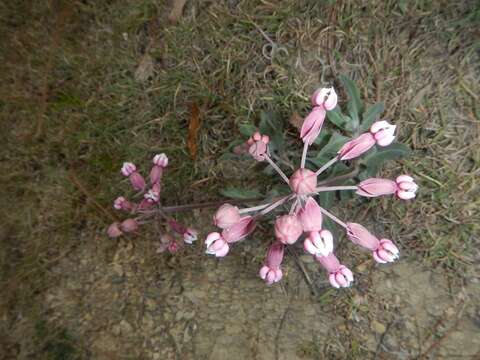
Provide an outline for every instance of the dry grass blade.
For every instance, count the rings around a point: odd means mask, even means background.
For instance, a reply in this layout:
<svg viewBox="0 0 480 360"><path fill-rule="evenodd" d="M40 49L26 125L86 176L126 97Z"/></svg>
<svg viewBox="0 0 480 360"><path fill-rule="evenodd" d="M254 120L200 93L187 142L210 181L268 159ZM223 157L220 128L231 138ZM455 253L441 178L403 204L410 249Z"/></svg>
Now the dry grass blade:
<svg viewBox="0 0 480 360"><path fill-rule="evenodd" d="M173 0L173 6L171 11L168 17L169 22L173 24L177 23L177 22L181 16L183 11L183 9L186 3L186 0Z"/></svg>

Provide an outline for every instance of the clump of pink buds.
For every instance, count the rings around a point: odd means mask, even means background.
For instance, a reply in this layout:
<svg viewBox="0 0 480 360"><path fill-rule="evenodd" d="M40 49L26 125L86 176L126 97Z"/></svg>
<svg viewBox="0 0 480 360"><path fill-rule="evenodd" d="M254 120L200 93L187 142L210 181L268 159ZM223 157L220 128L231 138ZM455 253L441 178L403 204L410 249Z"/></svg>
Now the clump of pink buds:
<svg viewBox="0 0 480 360"><path fill-rule="evenodd" d="M315 198L319 193L329 191L355 191L359 196L372 197L394 194L399 198L405 200L414 198L418 187L410 176L402 175L393 180L377 178L367 179L354 186L318 186L317 177L338 161L354 159L376 145L383 147L389 145L394 141L396 127L383 120L373 123L369 131L347 142L332 159L315 171L306 168L305 164L309 146L313 143L320 133L327 112L335 108L339 99L333 87L317 89L311 97L313 109L305 119L300 131L300 137L304 143L300 165L289 178L270 156L268 136L255 132L248 141L249 152L255 160L267 162L291 188L291 193L280 197L271 202L247 208L241 208L228 204L221 205L214 217L214 225L223 230L210 233L206 239L207 253L220 257L227 255L233 243L242 240L253 231L256 223L261 217L291 202L290 212L276 216L274 228L276 240L270 247L263 265L259 272L260 277L269 285L279 281L284 276L280 268L286 246L294 246L302 238L304 250L313 256L328 273L328 280L334 288L350 287L354 279L352 271L338 260L334 253L334 239L332 233L323 227L323 217L326 216L344 228L349 239L354 243L371 252L374 260L382 264L395 261L399 256L399 249L390 239L379 239L360 224L342 221L319 204Z"/></svg>
<svg viewBox="0 0 480 360"><path fill-rule="evenodd" d="M164 220L164 226L165 232L160 235L160 239L159 252L167 250L171 253L175 253L185 244L191 244L197 240L198 232L194 229L190 227L186 227L167 215L167 212L171 209L162 207L160 196L161 194L161 184L162 176L168 164L168 158L164 153L153 156L153 165L150 171L150 188L147 188L147 184L141 174L137 171L137 167L132 162L125 162L121 168L121 172L124 176L128 177L134 190L138 191L133 197L138 198L138 202L130 201L125 196L120 196L115 199L113 205L114 209L123 211L128 213L131 217L120 222L115 222L108 227L107 231L108 237L115 238L128 233L136 233L141 225L145 224L149 218L156 216Z"/></svg>
<svg viewBox="0 0 480 360"><path fill-rule="evenodd" d="M269 137L266 135L260 135L260 133L256 132L248 139L247 143L250 147L249 148L249 152L255 160L260 161L264 161L266 156L268 155L268 149Z"/></svg>

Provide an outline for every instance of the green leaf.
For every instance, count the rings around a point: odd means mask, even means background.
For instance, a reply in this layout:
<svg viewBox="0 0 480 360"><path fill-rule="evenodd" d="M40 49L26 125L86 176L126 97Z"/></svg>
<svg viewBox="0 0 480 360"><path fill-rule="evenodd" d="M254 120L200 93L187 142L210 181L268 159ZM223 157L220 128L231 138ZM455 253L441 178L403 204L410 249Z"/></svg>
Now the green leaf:
<svg viewBox="0 0 480 360"><path fill-rule="evenodd" d="M327 142L331 135L331 133L326 129L322 129L322 130L317 138L315 139L314 144L319 145L320 145Z"/></svg>
<svg viewBox="0 0 480 360"><path fill-rule="evenodd" d="M347 93L349 97L348 106L347 106L351 117L354 123L354 128L357 129L359 125L359 119L360 115L363 111L363 105L360 98L360 94L358 89L354 82L348 77L344 75L340 75L339 78L344 86Z"/></svg>
<svg viewBox="0 0 480 360"><path fill-rule="evenodd" d="M335 192L331 191L327 191L329 192L320 192L319 195L319 200L320 206L321 206L328 209L329 208L332 206L335 198Z"/></svg>
<svg viewBox="0 0 480 360"><path fill-rule="evenodd" d="M243 123L245 124L240 124L239 129L240 133L245 136L248 137L249 137L258 129L254 126L255 125Z"/></svg>
<svg viewBox="0 0 480 360"><path fill-rule="evenodd" d="M327 112L327 117L329 121L341 129L344 130L346 129L347 120L341 113L338 106L336 108L332 110Z"/></svg>
<svg viewBox="0 0 480 360"><path fill-rule="evenodd" d="M384 104L382 103L377 103L373 105L367 108L367 109L364 113L362 118L362 122L360 128L359 127L360 132L364 132L368 130L375 121L378 120L381 114L384 110Z"/></svg>
<svg viewBox="0 0 480 360"><path fill-rule="evenodd" d="M352 199L355 193L355 191L351 190L342 190L344 191L339 191L340 197L340 198L342 201ZM344 185L355 185L355 181L354 181L351 179L341 184Z"/></svg>
<svg viewBox="0 0 480 360"><path fill-rule="evenodd" d="M349 140L349 138L340 134L335 132L336 133L333 133L329 141L318 153L316 157L317 159L323 156L335 155L340 148Z"/></svg>
<svg viewBox="0 0 480 360"><path fill-rule="evenodd" d="M247 199L258 198L262 196L262 195L258 190L252 189L247 189L232 187L230 187L225 189L221 189L220 192L223 196L230 198L237 199Z"/></svg>
<svg viewBox="0 0 480 360"><path fill-rule="evenodd" d="M331 176L335 176L343 174L349 172L350 168L343 162L337 162L336 164L332 166L331 171Z"/></svg>
<svg viewBox="0 0 480 360"><path fill-rule="evenodd" d="M265 197L265 200L269 200L279 196L282 196L287 195L291 193L291 188L284 183L280 183L282 184L277 184L272 187L267 193Z"/></svg>
<svg viewBox="0 0 480 360"><path fill-rule="evenodd" d="M395 143L385 148L379 149L375 152L368 155L362 160L362 164L363 164L367 167L368 173L373 174L370 176L374 176L380 169L382 165L386 162L390 160L395 160L409 155L411 151L406 145L399 143Z"/></svg>

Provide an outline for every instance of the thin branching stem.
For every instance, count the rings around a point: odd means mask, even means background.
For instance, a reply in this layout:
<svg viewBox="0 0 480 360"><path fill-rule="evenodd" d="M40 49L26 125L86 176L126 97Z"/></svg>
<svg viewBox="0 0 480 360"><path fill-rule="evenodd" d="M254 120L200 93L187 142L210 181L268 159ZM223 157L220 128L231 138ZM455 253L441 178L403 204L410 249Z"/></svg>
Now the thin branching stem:
<svg viewBox="0 0 480 360"><path fill-rule="evenodd" d="M264 209L265 208L272 204L271 202L269 203L260 205L252 207L240 209L239 212L240 214L249 213L247 212L252 212Z"/></svg>
<svg viewBox="0 0 480 360"><path fill-rule="evenodd" d="M273 203L268 207L263 210L256 215L257 217L262 216L268 213L276 208L281 205L293 198L296 195L288 195Z"/></svg>
<svg viewBox="0 0 480 360"><path fill-rule="evenodd" d="M333 186L329 187L318 187L314 190L318 193L319 192L324 192L342 190L357 190L358 187L356 186Z"/></svg>
<svg viewBox="0 0 480 360"><path fill-rule="evenodd" d="M293 202L289 212L289 214L293 214L296 211L299 201L298 195L295 199L295 201Z"/></svg>
<svg viewBox="0 0 480 360"><path fill-rule="evenodd" d="M325 209L321 207L320 208L321 212L325 215L330 218L334 221L340 225L345 228L347 228L347 227L346 223L342 221L332 214Z"/></svg>
<svg viewBox="0 0 480 360"><path fill-rule="evenodd" d="M335 157L329 161L325 164L318 170L316 171L315 175L318 176L322 173L332 165L336 162L337 162L338 158L339 157Z"/></svg>
<svg viewBox="0 0 480 360"><path fill-rule="evenodd" d="M288 178L285 174L275 163L267 154L265 154L265 158L269 163L277 172L287 184L289 183L289 179Z"/></svg>
<svg viewBox="0 0 480 360"><path fill-rule="evenodd" d="M305 140L302 154L301 163L301 168L305 168L306 159L309 145L309 142Z"/></svg>

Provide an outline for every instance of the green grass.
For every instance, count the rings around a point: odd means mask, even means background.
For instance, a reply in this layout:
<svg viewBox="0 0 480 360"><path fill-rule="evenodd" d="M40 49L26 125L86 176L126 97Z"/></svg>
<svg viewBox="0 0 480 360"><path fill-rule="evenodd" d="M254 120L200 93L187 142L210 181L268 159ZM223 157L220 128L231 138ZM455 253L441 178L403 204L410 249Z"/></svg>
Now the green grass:
<svg viewBox="0 0 480 360"><path fill-rule="evenodd" d="M103 229L111 220L95 203L110 211L112 199L129 188L118 172L122 162L130 159L147 171L153 153L167 152L171 161L164 185L164 201L171 204L214 199L225 186L266 186L267 176L239 167L240 177L226 180L222 172L222 161L217 160L232 142L240 139L239 124L258 124L260 111L274 111L287 119L293 111L306 112L309 93L324 80L339 85L338 74L349 74L360 86L361 95L370 105L380 100L386 104L386 116L399 125L401 139L415 150L412 157L386 167L385 176L407 171L418 178L421 188L417 201L406 204L383 199L373 201L366 214L390 231L409 255L422 257L426 264L447 268L446 275L459 280L474 261L470 253L475 246L479 215L478 172L480 153L476 144L479 135L478 74L478 6L474 2L422 1L373 1L364 7L357 1L320 2L309 0L285 2L274 5L253 1L239 1L237 6L193 1L176 27L168 25L165 18L168 8L160 2L146 0L125 2L58 2L50 9L45 2L12 2L0 5L2 43L0 54L2 80L0 110L0 139L4 145L0 157L0 215L2 219L0 265L4 290L3 303L12 315L26 307L59 279L50 271L58 261L85 241L84 233L103 237ZM199 135L199 154L194 162L185 147L191 103L200 106L202 123ZM289 57L270 60L261 55L265 41L253 22L288 50ZM145 53L152 57L154 72L146 82L135 81L135 72ZM94 198L85 195L71 180L72 173ZM361 353L357 343L351 342L352 354ZM351 216L355 212L353 203L344 211ZM289 136L295 136L295 129L287 128ZM110 244L100 248L108 255ZM190 185L205 178L201 186Z"/></svg>

